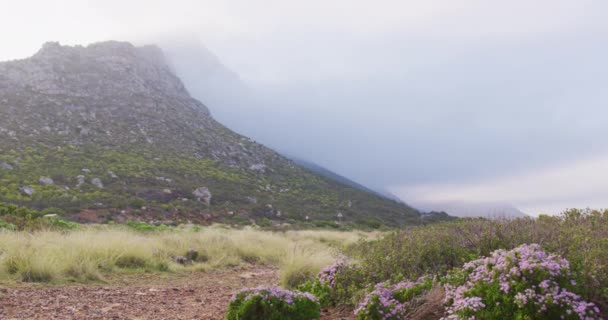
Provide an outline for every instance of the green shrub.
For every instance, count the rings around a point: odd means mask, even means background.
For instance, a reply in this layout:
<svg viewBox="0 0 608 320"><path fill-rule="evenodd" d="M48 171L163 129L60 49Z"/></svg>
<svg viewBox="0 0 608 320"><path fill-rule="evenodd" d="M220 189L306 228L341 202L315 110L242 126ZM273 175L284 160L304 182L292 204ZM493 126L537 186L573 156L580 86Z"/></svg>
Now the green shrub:
<svg viewBox="0 0 608 320"><path fill-rule="evenodd" d="M298 285L298 290L302 292L307 292L313 294L318 300L321 307L328 307L332 305L332 290L327 284L322 282L318 279L310 280L299 286Z"/></svg>
<svg viewBox="0 0 608 320"><path fill-rule="evenodd" d="M141 232L148 232L167 231L172 229L168 226L163 224L157 226L157 225L150 224L143 222L129 221L125 224L132 229Z"/></svg>
<svg viewBox="0 0 608 320"><path fill-rule="evenodd" d="M54 208L50 208L40 211L32 210L27 208L14 205L6 204L0 202L0 216L3 220L0 223L0 229L4 228L12 230L27 230L31 231L44 229L59 230L70 230L78 228L79 224L63 220L56 215L63 213L61 209Z"/></svg>
<svg viewBox="0 0 608 320"><path fill-rule="evenodd" d="M65 215L65 211L63 209L52 207L48 207L50 208L46 208L40 211L40 215L44 216L47 215L58 215L60 216Z"/></svg>
<svg viewBox="0 0 608 320"><path fill-rule="evenodd" d="M320 318L320 308L319 303L313 295L296 291L290 291L275 287L259 287L257 288L244 290L236 294L231 300L226 317L227 320L257 320L261 319L270 320L311 320Z"/></svg>
<svg viewBox="0 0 608 320"><path fill-rule="evenodd" d="M0 230L5 229L3 230L8 230L13 231L17 229L17 227L13 224L5 222L1 220L0 221Z"/></svg>
<svg viewBox="0 0 608 320"><path fill-rule="evenodd" d="M45 226L52 229L59 230L72 230L76 229L80 227L80 224L73 222L54 217L43 217L43 219L41 219L41 226Z"/></svg>

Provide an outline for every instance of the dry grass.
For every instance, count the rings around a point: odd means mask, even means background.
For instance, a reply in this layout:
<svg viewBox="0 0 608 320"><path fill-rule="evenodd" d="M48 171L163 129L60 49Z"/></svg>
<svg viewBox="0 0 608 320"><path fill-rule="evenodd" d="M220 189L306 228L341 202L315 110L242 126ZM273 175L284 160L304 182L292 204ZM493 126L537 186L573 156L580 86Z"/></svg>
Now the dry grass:
<svg viewBox="0 0 608 320"><path fill-rule="evenodd" d="M200 230L181 229L168 231L143 233L119 226L89 226L70 232L45 231L33 232L0 232L0 282L20 281L43 282L75 281L80 282L103 280L104 275L117 272L165 271L174 272L193 270L208 270L247 264L262 264L280 268L283 285L294 285L303 279L314 275L323 267L332 263L338 248L354 243L362 238L375 238L377 234L369 233L330 231L293 231L278 233L250 229L238 230L219 227L211 227ZM190 248L200 252L196 262L185 266L173 262L173 257L184 255Z"/></svg>

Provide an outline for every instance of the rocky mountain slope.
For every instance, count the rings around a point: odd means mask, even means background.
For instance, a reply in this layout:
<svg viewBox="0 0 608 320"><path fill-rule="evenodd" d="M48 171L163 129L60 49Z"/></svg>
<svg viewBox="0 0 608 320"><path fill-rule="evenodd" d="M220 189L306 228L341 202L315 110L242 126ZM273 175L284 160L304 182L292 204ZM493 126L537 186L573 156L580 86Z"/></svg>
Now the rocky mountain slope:
<svg viewBox="0 0 608 320"><path fill-rule="evenodd" d="M124 221L133 219L166 222L189 221L199 222L226 221L237 223L306 223L322 225L341 220L345 223L402 225L418 223L421 215L415 209L351 187L305 169L266 147L231 131L214 120L206 106L192 98L165 61L162 51L154 46L135 47L124 42L105 42L86 46L62 46L57 43L48 43L35 55L26 59L0 63L0 201L19 204L62 214L81 221Z"/></svg>

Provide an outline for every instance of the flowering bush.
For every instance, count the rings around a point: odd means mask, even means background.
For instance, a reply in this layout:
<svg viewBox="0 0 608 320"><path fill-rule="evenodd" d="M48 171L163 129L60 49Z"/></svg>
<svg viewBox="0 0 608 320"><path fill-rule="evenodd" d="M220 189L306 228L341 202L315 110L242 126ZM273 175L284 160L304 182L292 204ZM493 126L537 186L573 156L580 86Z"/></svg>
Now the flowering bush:
<svg viewBox="0 0 608 320"><path fill-rule="evenodd" d="M599 310L594 304L583 301L580 296L570 291L576 284L571 275L568 261L559 256L546 254L536 243L529 245L522 245L510 251L500 250L494 251L491 256L466 263L462 270L452 273L448 278L446 289L447 316L443 319L590 319L600 319Z"/></svg>
<svg viewBox="0 0 608 320"><path fill-rule="evenodd" d="M318 277L320 282L327 285L331 288L335 288L336 276L344 270L348 266L349 262L346 259L342 258L333 264L325 268L320 272Z"/></svg>
<svg viewBox="0 0 608 320"><path fill-rule="evenodd" d="M234 295L230 302L226 318L228 320L256 320L260 319L273 320L308 320L320 318L320 307L317 298L309 293L304 293L297 291L291 291L272 286L266 287L261 286L256 288L243 290Z"/></svg>
<svg viewBox="0 0 608 320"><path fill-rule="evenodd" d="M408 303L414 298L431 289L432 285L432 279L423 277L414 282L410 281L405 281L392 285L385 282L377 284L374 290L366 296L355 311L358 320L399 320L404 318L409 310Z"/></svg>
<svg viewBox="0 0 608 320"><path fill-rule="evenodd" d="M324 307L332 305L332 295L336 286L336 278L349 264L345 258L340 258L337 262L323 269L315 280L309 281L298 287L298 290L311 293L318 298L321 306Z"/></svg>

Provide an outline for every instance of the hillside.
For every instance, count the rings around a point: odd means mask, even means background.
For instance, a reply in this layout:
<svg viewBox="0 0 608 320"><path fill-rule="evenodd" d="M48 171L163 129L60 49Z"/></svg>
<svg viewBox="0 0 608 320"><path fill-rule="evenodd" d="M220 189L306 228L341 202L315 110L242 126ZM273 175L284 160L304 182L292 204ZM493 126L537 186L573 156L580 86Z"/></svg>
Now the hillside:
<svg viewBox="0 0 608 320"><path fill-rule="evenodd" d="M226 221L236 223L307 222L318 225L333 224L340 212L342 221L366 225L402 225L419 223L421 214L413 208L352 187L304 169L270 149L230 130L214 120L206 106L191 97L180 80L166 63L162 51L154 46L135 47L129 43L113 42L71 47L49 42L31 58L0 63L0 201L63 214L76 221L93 222L140 220L169 223Z"/></svg>

